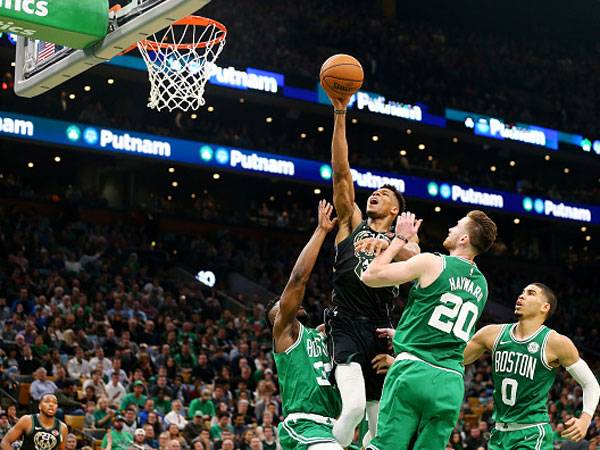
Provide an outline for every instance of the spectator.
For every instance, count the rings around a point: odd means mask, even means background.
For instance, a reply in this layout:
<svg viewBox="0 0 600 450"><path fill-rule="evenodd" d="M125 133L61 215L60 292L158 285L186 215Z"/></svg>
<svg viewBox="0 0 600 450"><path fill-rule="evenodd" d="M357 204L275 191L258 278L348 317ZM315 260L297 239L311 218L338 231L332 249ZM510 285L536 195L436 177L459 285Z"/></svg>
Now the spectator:
<svg viewBox="0 0 600 450"><path fill-rule="evenodd" d="M221 440L223 431L227 430L232 433L234 432L233 428L230 423L230 415L226 412L222 412L218 417L218 422L210 428L210 437L213 441L217 441Z"/></svg>
<svg viewBox="0 0 600 450"><path fill-rule="evenodd" d="M138 380L133 383L133 393L126 394L123 399L120 406L121 411L125 410L128 406L133 404L139 408L143 408L147 398L143 393L144 389L144 382Z"/></svg>
<svg viewBox="0 0 600 450"><path fill-rule="evenodd" d="M95 357L91 358L89 362L90 367L94 370L101 368L102 374L107 374L112 368L112 363L109 359L105 357L103 347L97 346L95 352Z"/></svg>
<svg viewBox="0 0 600 450"><path fill-rule="evenodd" d="M119 407L123 401L124 397L126 396L126 392L125 388L119 380L119 376L118 372L114 371L111 374L110 381L106 387L106 395L109 402L111 406Z"/></svg>
<svg viewBox="0 0 600 450"><path fill-rule="evenodd" d="M20 375L31 375L41 366L41 362L33 356L31 348L29 345L24 345L22 349L22 355L19 357L17 359L19 370Z"/></svg>
<svg viewBox="0 0 600 450"><path fill-rule="evenodd" d="M265 426L263 429L263 437L262 441L263 445L263 450L277 450L278 446L276 441L274 428L273 426Z"/></svg>
<svg viewBox="0 0 600 450"><path fill-rule="evenodd" d="M77 448L77 439L75 435L71 433L69 433L66 438L65 443L64 450L76 450Z"/></svg>
<svg viewBox="0 0 600 450"><path fill-rule="evenodd" d="M158 441L155 436L156 436L153 426L147 423L143 427L143 428L145 432L145 441L150 447L154 449L158 449L159 444Z"/></svg>
<svg viewBox="0 0 600 450"><path fill-rule="evenodd" d="M120 415L116 415L113 421L113 427L104 437L101 444L101 450L127 450L131 445L133 441L133 437L130 433L123 430L124 422L124 417Z"/></svg>
<svg viewBox="0 0 600 450"><path fill-rule="evenodd" d="M107 391L106 386L102 379L102 371L99 369L94 369L92 372L92 378L87 380L83 384L83 388L85 391L88 387L92 387L94 390L94 394L96 397L109 396Z"/></svg>
<svg viewBox="0 0 600 450"><path fill-rule="evenodd" d="M485 443L483 437L482 439L480 428L475 427L470 430L470 434L467 438L465 442L465 450L479 450L480 447L485 447Z"/></svg>
<svg viewBox="0 0 600 450"><path fill-rule="evenodd" d="M83 349L81 347L77 346L75 350L75 356L68 361L67 368L69 376L73 378L90 377L90 364L84 357Z"/></svg>
<svg viewBox="0 0 600 450"><path fill-rule="evenodd" d="M151 450L152 448L146 441L146 432L141 428L137 428L134 433L134 438L129 450Z"/></svg>
<svg viewBox="0 0 600 450"><path fill-rule="evenodd" d="M136 409L134 405L129 405L125 411L124 420L123 430L129 432L132 436L137 428L139 428Z"/></svg>
<svg viewBox="0 0 600 450"><path fill-rule="evenodd" d="M43 395L50 394L55 394L58 389L55 384L51 381L47 379L47 372L45 368L41 367L36 370L35 374L36 380L31 384L30 389L30 393L31 397L34 401L39 402Z"/></svg>
<svg viewBox="0 0 600 450"><path fill-rule="evenodd" d="M211 395L209 389L203 389L201 393L201 397L195 399L190 402L188 413L189 413L189 417L194 417L199 410L203 415L209 415L214 418L215 414L215 408L214 404L211 399Z"/></svg>
<svg viewBox="0 0 600 450"><path fill-rule="evenodd" d="M75 390L75 382L70 380L64 384L63 388L56 391L55 394L56 395L59 408L59 417L63 417L65 414L74 415L84 415L84 411L82 403L77 398L77 394Z"/></svg>
<svg viewBox="0 0 600 450"><path fill-rule="evenodd" d="M116 409L115 409L109 405L108 397L101 397L98 401L97 407L94 412L95 424L95 428L105 429L109 427L113 420L116 414Z"/></svg>
<svg viewBox="0 0 600 450"><path fill-rule="evenodd" d="M3 438L6 433L10 430L11 426L9 422L7 413L4 411L0 411L0 440Z"/></svg>
<svg viewBox="0 0 600 450"><path fill-rule="evenodd" d="M192 371L192 375L195 379L199 379L206 383L211 383L215 376L215 371L211 366L209 362L207 354L203 352L198 355L197 362Z"/></svg>
<svg viewBox="0 0 600 450"><path fill-rule="evenodd" d="M192 441L198 437L203 429L203 414L201 411L197 411L194 415L192 421L187 423L183 431L183 435L186 441L191 445Z"/></svg>
<svg viewBox="0 0 600 450"><path fill-rule="evenodd" d="M183 410L183 406L181 400L176 400L172 402L172 410L165 416L164 420L167 425L173 424L177 425L179 430L183 430L188 423L184 415L185 411Z"/></svg>

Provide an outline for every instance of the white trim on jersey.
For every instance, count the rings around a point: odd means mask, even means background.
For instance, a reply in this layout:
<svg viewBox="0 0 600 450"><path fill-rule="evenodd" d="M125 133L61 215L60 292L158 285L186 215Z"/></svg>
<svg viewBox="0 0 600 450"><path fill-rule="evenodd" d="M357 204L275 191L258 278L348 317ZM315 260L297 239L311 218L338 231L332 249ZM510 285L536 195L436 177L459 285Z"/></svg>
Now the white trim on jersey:
<svg viewBox="0 0 600 450"><path fill-rule="evenodd" d="M286 349L284 353L287 354L288 354L298 346L302 340L303 335L304 331L304 327L301 322L300 324L299 322L300 328L300 329L298 337L296 341L291 346Z"/></svg>
<svg viewBox="0 0 600 450"><path fill-rule="evenodd" d="M524 340L520 340L516 338L514 334L514 330L518 323L514 323L510 330L510 336L515 342L520 344L529 342L533 339L541 332L546 328L545 325L541 325L534 333L525 339Z"/></svg>

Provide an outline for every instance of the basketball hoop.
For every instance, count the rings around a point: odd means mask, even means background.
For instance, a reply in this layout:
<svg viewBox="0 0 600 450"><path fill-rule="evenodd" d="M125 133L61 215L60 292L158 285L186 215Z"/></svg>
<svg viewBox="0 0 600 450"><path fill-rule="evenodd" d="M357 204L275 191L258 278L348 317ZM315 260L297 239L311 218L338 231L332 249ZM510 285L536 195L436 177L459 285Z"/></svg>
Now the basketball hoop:
<svg viewBox="0 0 600 450"><path fill-rule="evenodd" d="M151 86L148 107L159 111L166 108L170 111L177 109L185 111L196 110L205 104L204 95L205 86L214 69L214 64L224 46L227 33L226 26L215 20L197 16L190 16L176 22L145 40L138 42L137 46L145 61L149 72L149 78Z"/></svg>

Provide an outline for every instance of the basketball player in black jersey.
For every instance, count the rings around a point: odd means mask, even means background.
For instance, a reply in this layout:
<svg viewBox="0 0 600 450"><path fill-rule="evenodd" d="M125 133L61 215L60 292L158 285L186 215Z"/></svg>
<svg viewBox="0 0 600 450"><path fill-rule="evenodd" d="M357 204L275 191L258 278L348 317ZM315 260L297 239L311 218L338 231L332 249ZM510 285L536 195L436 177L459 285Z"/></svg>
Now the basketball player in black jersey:
<svg viewBox="0 0 600 450"><path fill-rule="evenodd" d="M56 412L58 408L57 398L52 394L46 394L42 396L39 405L39 414L34 414L22 416L13 428L11 428L1 441L1 450L12 450L13 443L22 439L21 450L64 450L66 440L68 431L67 426L56 417Z"/></svg>
<svg viewBox="0 0 600 450"><path fill-rule="evenodd" d="M359 279L376 254L355 251L355 244L363 240L380 241L386 247L394 237L393 225L398 215L405 210L405 200L393 185L384 185L372 193L368 199L366 210L367 220L355 202L354 184L349 163L346 133L346 108L350 98L342 98L331 98L334 108L334 129L332 143L333 199L338 219L338 232L336 238L336 253L333 278L333 307L327 312L326 321L330 350L335 366L335 377L342 399L342 412L334 427L333 434L343 447L347 447L351 442L356 427L367 413L369 432L363 441L363 446L375 435L379 402L385 376L379 375L373 370L371 361L377 354L389 352L388 342L378 337L377 328L390 327L390 310L393 299L398 295L397 288L369 288ZM398 259L407 259L419 252L418 243L410 242Z"/></svg>

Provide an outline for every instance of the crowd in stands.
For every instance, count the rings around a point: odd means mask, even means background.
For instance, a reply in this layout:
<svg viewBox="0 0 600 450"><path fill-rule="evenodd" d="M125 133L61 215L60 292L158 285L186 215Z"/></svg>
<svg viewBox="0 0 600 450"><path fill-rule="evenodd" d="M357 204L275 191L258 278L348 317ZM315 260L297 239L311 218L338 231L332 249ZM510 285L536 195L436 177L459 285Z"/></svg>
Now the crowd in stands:
<svg viewBox="0 0 600 450"><path fill-rule="evenodd" d="M271 235L268 242L228 233L226 229L197 236L174 235L133 223L101 225L59 216L53 218L3 209L0 216L0 388L14 394L20 383L29 382L30 404L14 404L5 396L0 405L0 435L13 425L19 415L35 409L35 401L48 391L57 394L61 417L83 415L85 435L101 439L101 448L111 450L193 450L277 449L277 425L282 419L276 371L270 351L271 337L262 315L263 298L239 295L240 309L225 308L217 291L227 291L228 284L220 281L213 289L167 277L165 270L177 265L209 265L238 272L275 293L280 291L304 241L295 236L276 246L277 237ZM600 312L590 304L597 300L598 286L592 280L583 283L574 272L563 272L549 283L558 291L561 302L555 323L559 331L569 334L598 374L600 356L597 352L599 341L597 325ZM467 398L450 449L484 450L492 428L490 366L488 357L466 371ZM481 262L490 280L491 299L511 305L522 286L540 273L509 265L491 270L500 263ZM581 391L566 372L561 372L548 400L558 449L562 444L558 432L566 418L581 411ZM306 293L306 306L316 324L329 297L332 248L327 245ZM587 437L592 443L600 434L600 417L596 417Z"/></svg>

